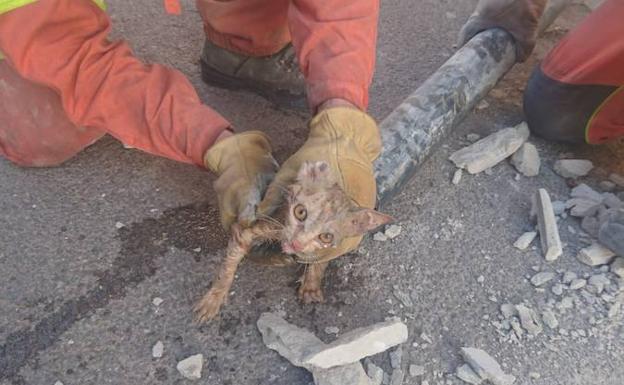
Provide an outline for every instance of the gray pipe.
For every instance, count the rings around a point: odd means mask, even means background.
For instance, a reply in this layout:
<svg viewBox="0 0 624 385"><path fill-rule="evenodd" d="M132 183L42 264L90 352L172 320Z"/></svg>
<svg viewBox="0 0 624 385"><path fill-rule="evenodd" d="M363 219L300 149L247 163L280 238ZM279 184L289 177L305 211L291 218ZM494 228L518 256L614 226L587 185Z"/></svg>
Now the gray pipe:
<svg viewBox="0 0 624 385"><path fill-rule="evenodd" d="M459 50L416 90L409 96L380 123L383 146L381 155L375 163L375 171L379 201L381 205L399 191L402 187L415 173L419 167L450 132L496 84L515 63L515 44L511 35L500 29L491 29L478 34ZM550 0L540 23L539 31L543 32L572 0Z"/></svg>

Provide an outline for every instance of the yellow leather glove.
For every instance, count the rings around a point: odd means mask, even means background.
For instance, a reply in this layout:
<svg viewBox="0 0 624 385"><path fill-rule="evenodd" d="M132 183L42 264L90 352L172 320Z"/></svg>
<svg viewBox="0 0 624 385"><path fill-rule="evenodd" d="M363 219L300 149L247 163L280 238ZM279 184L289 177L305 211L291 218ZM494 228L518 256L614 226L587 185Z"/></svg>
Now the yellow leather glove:
<svg viewBox="0 0 624 385"><path fill-rule="evenodd" d="M282 165L273 182L270 184L264 199L258 207L258 212L269 216L280 204L283 198L281 186L293 183L302 163L306 161L324 161L328 163L342 189L361 207L374 208L376 201L376 183L374 178L372 162L378 157L381 149L381 141L378 128L373 118L361 111L353 108L343 107L334 107L319 112L309 123L310 131L308 139L299 150ZM359 244L363 237L359 236L345 239L338 247L325 249L319 254L320 262L328 261L355 249Z"/></svg>
<svg viewBox="0 0 624 385"><path fill-rule="evenodd" d="M271 154L271 147L267 138L261 131L250 131L233 135L218 142L205 152L204 159L205 166L219 176L213 184L218 197L220 215L222 226L228 230L235 221L245 227L255 220L256 209L268 184L272 179L279 166Z"/></svg>

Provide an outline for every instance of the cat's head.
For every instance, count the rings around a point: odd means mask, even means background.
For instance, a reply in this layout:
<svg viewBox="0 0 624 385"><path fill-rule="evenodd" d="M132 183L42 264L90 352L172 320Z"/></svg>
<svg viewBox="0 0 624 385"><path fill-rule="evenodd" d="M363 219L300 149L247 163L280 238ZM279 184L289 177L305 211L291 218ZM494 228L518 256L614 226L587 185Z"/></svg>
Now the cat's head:
<svg viewBox="0 0 624 385"><path fill-rule="evenodd" d="M391 217L374 210L360 207L346 195L334 178L327 162L305 162L300 169L295 182L288 187L287 201L287 210L283 235L282 248L285 253L294 254L300 257L300 262L314 263L316 254L321 250L337 246L346 238L361 235L393 220Z"/></svg>

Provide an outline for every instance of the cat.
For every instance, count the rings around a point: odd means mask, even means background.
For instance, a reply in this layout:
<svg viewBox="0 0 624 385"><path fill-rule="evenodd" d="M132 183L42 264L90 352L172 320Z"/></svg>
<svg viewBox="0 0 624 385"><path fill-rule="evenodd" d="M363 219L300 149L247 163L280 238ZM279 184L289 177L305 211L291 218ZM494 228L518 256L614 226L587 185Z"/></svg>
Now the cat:
<svg viewBox="0 0 624 385"><path fill-rule="evenodd" d="M271 241L279 243L282 252L289 255L298 263L307 265L299 289L299 298L305 303L324 301L320 282L329 261L321 260L317 254L320 250L338 246L344 238L362 235L383 225L393 221L392 217L371 209L359 207L354 201L347 196L335 180L327 162L303 162L294 183L283 189L285 199L273 217L259 217L250 227L244 228L237 224L233 225L231 229L232 235L226 250L226 255L214 284L194 308L196 322L203 323L215 317L226 299L231 287L238 265L254 246Z"/></svg>

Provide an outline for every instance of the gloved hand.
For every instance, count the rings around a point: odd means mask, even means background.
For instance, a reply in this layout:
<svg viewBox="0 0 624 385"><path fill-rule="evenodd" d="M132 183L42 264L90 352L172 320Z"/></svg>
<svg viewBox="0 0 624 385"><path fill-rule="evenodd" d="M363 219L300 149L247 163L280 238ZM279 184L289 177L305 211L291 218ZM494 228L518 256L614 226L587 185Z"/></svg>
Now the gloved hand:
<svg viewBox="0 0 624 385"><path fill-rule="evenodd" d="M461 29L459 39L459 46L463 45L475 35L480 32L487 29L498 27L503 29L512 35L516 43L516 60L522 62L526 60L534 48L537 35L537 31L538 23L548 0L479 0L475 11Z"/></svg>
<svg viewBox="0 0 624 385"><path fill-rule="evenodd" d="M302 163L306 161L327 161L341 188L361 207L374 208L376 200L376 184L373 173L372 163L379 155L381 148L381 141L378 128L374 120L367 114L357 109L348 107L333 107L321 111L311 120L309 137L302 147L282 165L274 180L270 185L264 199L258 207L258 213L269 215L281 204L283 186L293 183ZM328 261L355 249L363 237L359 236L345 239L338 247L325 249L320 253L318 262Z"/></svg>
<svg viewBox="0 0 624 385"><path fill-rule="evenodd" d="M228 137L214 144L204 155L204 162L207 168L219 176L213 184L218 197L220 215L222 224L225 229L229 229L234 222L239 222L244 228L255 220L256 209L268 184L276 173L278 165L271 154L271 147L267 138L261 131L249 131Z"/></svg>

